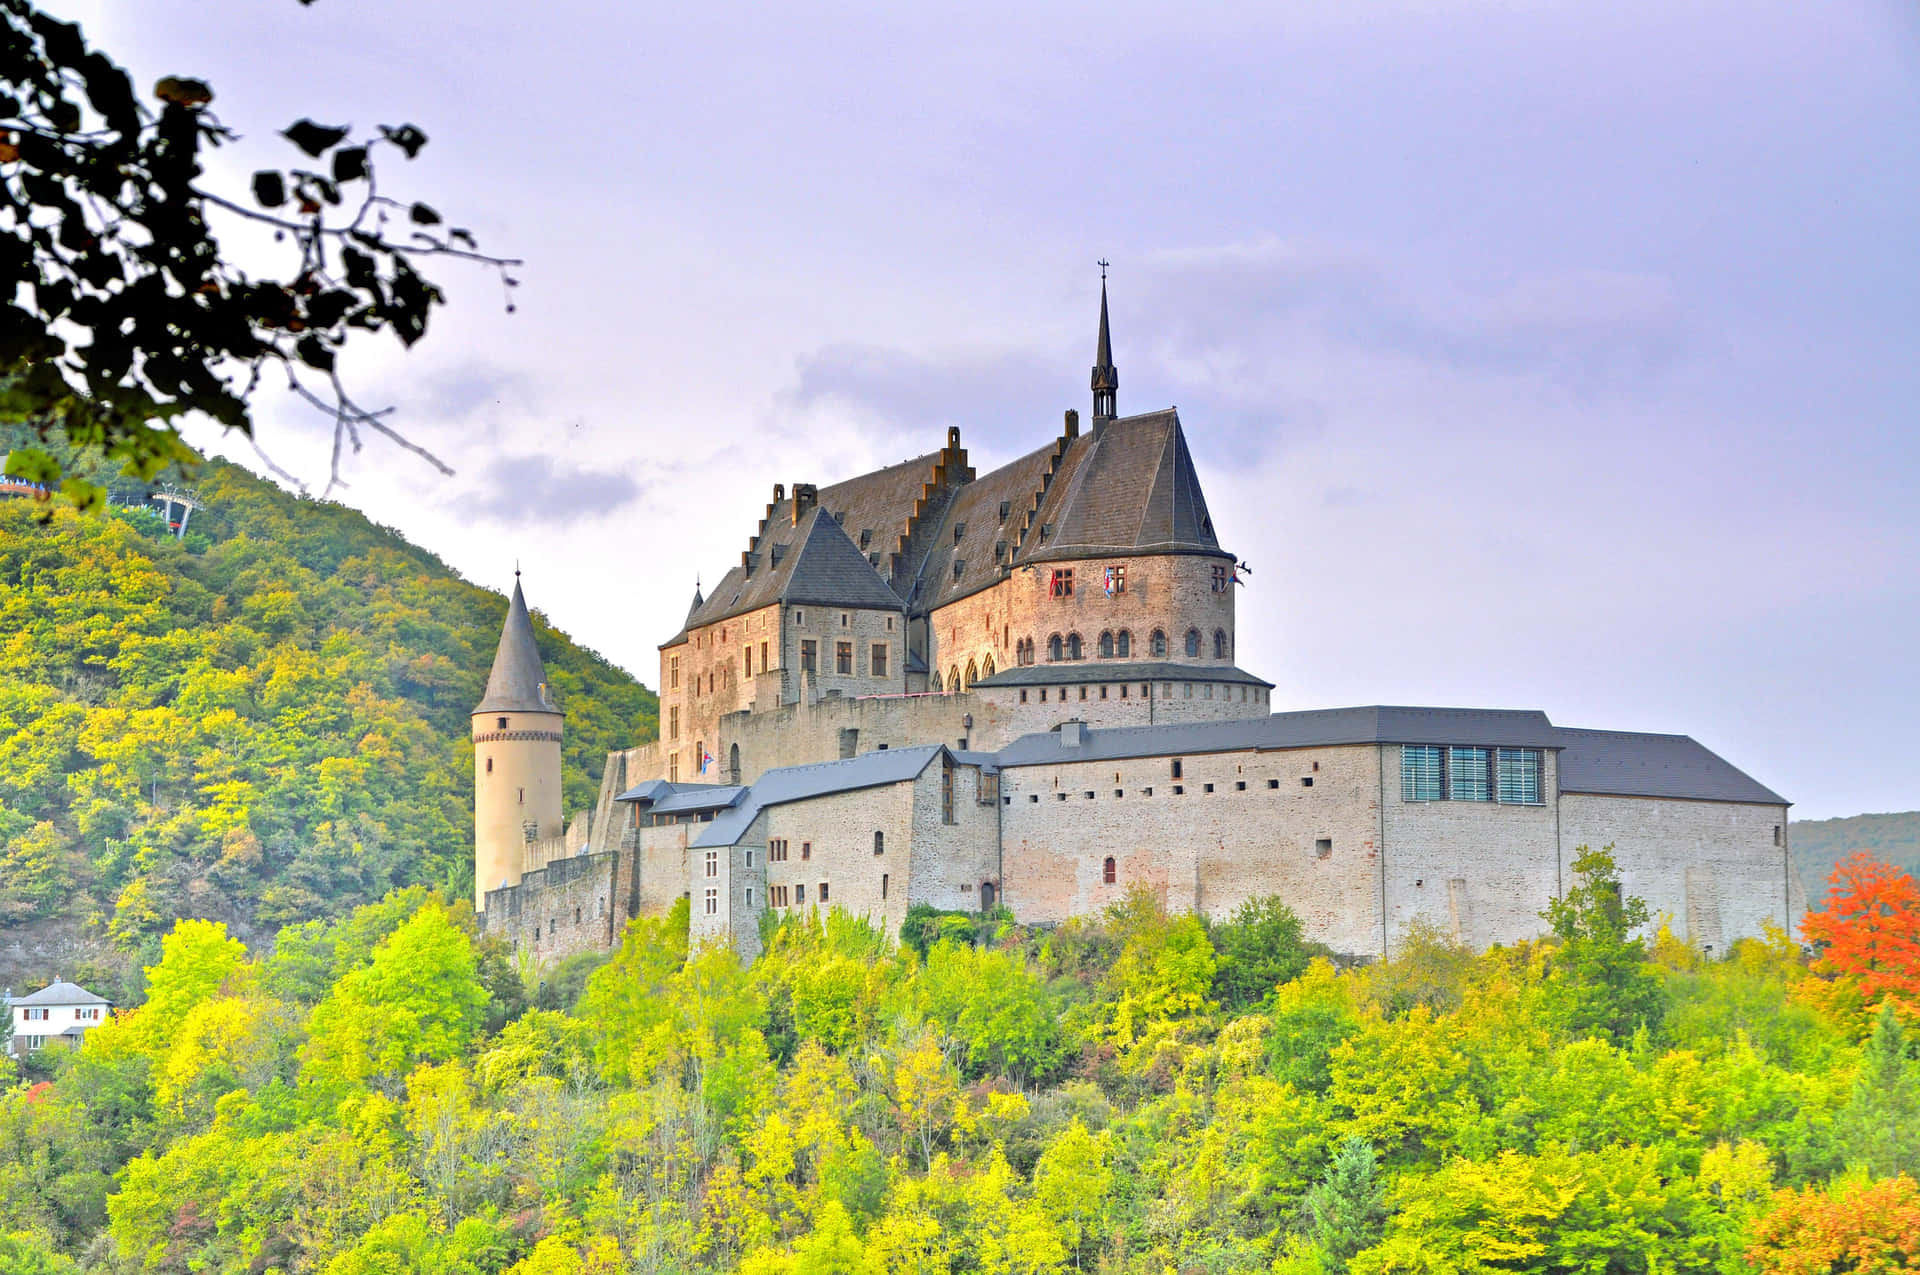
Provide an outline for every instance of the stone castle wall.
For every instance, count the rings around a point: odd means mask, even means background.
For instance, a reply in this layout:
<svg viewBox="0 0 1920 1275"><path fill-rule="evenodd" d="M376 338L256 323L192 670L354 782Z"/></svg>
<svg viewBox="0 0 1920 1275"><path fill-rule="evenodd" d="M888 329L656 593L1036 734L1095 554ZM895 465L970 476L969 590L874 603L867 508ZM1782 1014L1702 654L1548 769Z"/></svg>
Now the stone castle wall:
<svg viewBox="0 0 1920 1275"><path fill-rule="evenodd" d="M516 951L527 952L546 963L584 952L608 951L617 945L635 903L634 855L615 852L562 858L524 875L518 885L487 891L479 920L483 934L506 939Z"/></svg>

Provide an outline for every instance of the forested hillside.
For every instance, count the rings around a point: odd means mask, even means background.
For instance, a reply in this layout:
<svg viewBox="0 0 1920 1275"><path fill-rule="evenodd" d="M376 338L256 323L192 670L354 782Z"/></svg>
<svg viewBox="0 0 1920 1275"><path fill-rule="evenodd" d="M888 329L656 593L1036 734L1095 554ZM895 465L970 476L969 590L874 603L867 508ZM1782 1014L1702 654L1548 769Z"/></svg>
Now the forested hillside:
<svg viewBox="0 0 1920 1275"><path fill-rule="evenodd" d="M1790 826L1790 843L1810 897L1817 900L1825 891L1827 879L1836 865L1854 853L1864 851L1909 873L1920 872L1920 810L1901 813L1866 814L1818 821L1794 821Z"/></svg>
<svg viewBox="0 0 1920 1275"><path fill-rule="evenodd" d="M839 912L768 922L766 956L745 968L725 949L688 950L685 901L668 918L633 922L618 953L541 971L471 937L471 912L412 890L337 922L285 931L271 955L248 950L208 922L184 922L167 938L144 1005L90 1034L78 1055L39 1055L10 1090L0 1062L0 1269L54 1275L613 1275L739 1271L757 1275L1226 1275L1499 1275L1803 1275L1914 1270L1920 1234L1920 1074L1899 1015L1920 1009L1920 962L1908 941L1920 914L1912 881L1862 869L1852 896L1808 929L1829 954L1810 970L1787 936L1743 941L1712 962L1665 935L1635 937L1644 913L1601 854L1585 856L1544 941L1474 956L1425 931L1379 965L1341 972L1301 944L1299 921L1273 900L1212 927L1136 894L1101 918L1035 931L998 919L910 916L903 944Z"/></svg>
<svg viewBox="0 0 1920 1275"><path fill-rule="evenodd" d="M288 923L341 916L404 885L427 884L458 898L471 889L471 760L467 714L480 695L506 607L503 597L462 581L437 558L342 506L293 496L231 465L212 461L190 479L204 505L180 542L149 514L116 510L88 517L22 500L0 500L0 932L31 947L52 933L94 940L92 968L9 968L9 982L57 973L105 980L109 992L138 964L116 954L152 959L157 938L182 916L216 919L253 941ZM541 623L538 636L567 725L565 786L570 810L591 804L606 751L654 735L657 700L625 673Z"/></svg>

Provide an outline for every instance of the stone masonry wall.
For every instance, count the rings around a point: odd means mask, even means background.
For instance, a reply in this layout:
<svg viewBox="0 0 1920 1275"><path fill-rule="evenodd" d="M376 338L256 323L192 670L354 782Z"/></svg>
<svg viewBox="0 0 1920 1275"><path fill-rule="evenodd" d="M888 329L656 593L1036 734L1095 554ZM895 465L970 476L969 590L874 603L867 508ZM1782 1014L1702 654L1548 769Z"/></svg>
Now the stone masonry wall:
<svg viewBox="0 0 1920 1275"><path fill-rule="evenodd" d="M939 762L928 767L913 787L912 829L907 849L906 904L924 903L948 911L981 911L982 886L990 886L996 898L1001 892L999 855L1000 807L997 797L997 780L987 776L984 794L981 767ZM952 777L952 822L947 821L944 794L944 769L950 769Z"/></svg>
<svg viewBox="0 0 1920 1275"><path fill-rule="evenodd" d="M1152 660L1150 637L1156 627L1167 634L1169 660L1188 662L1183 638L1190 627L1202 634L1201 655L1194 663L1208 665L1232 664L1235 653L1234 585L1215 593L1211 568L1229 564L1227 559L1190 555L1157 555L1064 561L1017 569L999 583L936 610L929 619L928 662L947 684L956 669L963 674L970 661L983 677L989 659L999 671L1016 666L1016 647L1024 638L1034 640L1036 664L1047 662L1049 637L1079 632L1088 664L1121 663L1096 659L1101 632L1127 629L1131 636L1131 660ZM1109 599L1103 589L1104 570L1109 564L1126 568L1126 590ZM1074 571L1074 594L1065 598L1052 597L1052 575L1057 568ZM1227 634L1227 659L1215 660L1213 634L1217 628Z"/></svg>
<svg viewBox="0 0 1920 1275"><path fill-rule="evenodd" d="M1568 878L1579 847L1612 847L1624 894L1641 896L1655 915L1666 914L1676 935L1721 953L1738 937L1760 937L1767 922L1795 933L1806 901L1788 852L1787 811L1784 806L1571 794L1560 798L1561 840Z"/></svg>
<svg viewBox="0 0 1920 1275"><path fill-rule="evenodd" d="M530 952L545 963L583 952L608 950L616 945L630 914L633 856L614 853L560 859L524 875L518 885L488 891L479 921L482 933L507 939L517 951Z"/></svg>
<svg viewBox="0 0 1920 1275"><path fill-rule="evenodd" d="M1005 901L1023 921L1056 921L1099 912L1138 882L1163 895L1168 905L1225 917L1247 899L1276 893L1302 916L1309 937L1351 954L1379 951L1378 749L1370 745L1263 752L1248 751L1180 757L1181 776L1173 777L1173 757L1091 762L1075 760L1064 746L1062 762L1007 769L1001 773ZM1104 860L1115 858L1115 881L1104 881Z"/></svg>
<svg viewBox="0 0 1920 1275"><path fill-rule="evenodd" d="M755 704L758 711L834 694L846 697L905 693L907 643L906 626L903 614L884 611L797 605L786 608L782 662L788 673L784 694L776 701L764 696ZM837 659L838 644L851 643L852 673L840 674ZM802 642L814 641L816 656L814 672L803 671ZM872 669L874 648L884 648L883 671L876 675Z"/></svg>

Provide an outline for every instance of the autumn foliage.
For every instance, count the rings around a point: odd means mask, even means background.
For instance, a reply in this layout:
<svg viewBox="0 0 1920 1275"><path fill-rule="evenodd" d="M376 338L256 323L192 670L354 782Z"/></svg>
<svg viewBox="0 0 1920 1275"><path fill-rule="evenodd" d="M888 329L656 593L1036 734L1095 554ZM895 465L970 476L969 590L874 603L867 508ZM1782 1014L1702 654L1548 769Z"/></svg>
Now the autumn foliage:
<svg viewBox="0 0 1920 1275"><path fill-rule="evenodd" d="M1920 1013L1920 888L1910 875L1861 851L1840 863L1833 872L1824 908L1806 913L1801 932L1821 949L1815 972L1830 976L1834 981L1818 991L1834 1009L1851 1000L1863 1013L1889 1000L1910 1020Z"/></svg>
<svg viewBox="0 0 1920 1275"><path fill-rule="evenodd" d="M1920 1188L1912 1178L1905 1174L1873 1183L1851 1182L1829 1190L1811 1186L1799 1191L1780 1191L1773 1209L1756 1224L1748 1261L1763 1275L1825 1275L1829 1272L1852 1272L1862 1275L1912 1271L1920 1267Z"/></svg>

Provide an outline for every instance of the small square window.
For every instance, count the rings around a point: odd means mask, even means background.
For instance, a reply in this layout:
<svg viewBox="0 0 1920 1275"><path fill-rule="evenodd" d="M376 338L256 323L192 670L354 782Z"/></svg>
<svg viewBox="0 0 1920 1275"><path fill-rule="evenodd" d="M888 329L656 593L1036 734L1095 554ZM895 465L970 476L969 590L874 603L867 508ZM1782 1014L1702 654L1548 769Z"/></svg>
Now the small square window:
<svg viewBox="0 0 1920 1275"><path fill-rule="evenodd" d="M1146 797L1151 797L1153 794L1153 789L1150 785L1142 789L1142 795Z"/></svg>
<svg viewBox="0 0 1920 1275"><path fill-rule="evenodd" d="M1172 790L1174 795L1184 795L1184 786L1180 785L1175 785Z"/></svg>
<svg viewBox="0 0 1920 1275"><path fill-rule="evenodd" d="M1203 792L1209 794L1214 793L1214 785L1211 783L1207 783L1203 785Z"/></svg>
<svg viewBox="0 0 1920 1275"><path fill-rule="evenodd" d="M1114 798L1119 799L1124 797L1124 790L1117 788L1114 791Z"/></svg>
<svg viewBox="0 0 1920 1275"><path fill-rule="evenodd" d="M1277 779L1270 779L1267 780L1267 787L1270 789L1278 789L1280 786L1280 781Z"/></svg>
<svg viewBox="0 0 1920 1275"><path fill-rule="evenodd" d="M1329 858L1332 852L1333 844L1331 838L1320 838L1315 840L1315 849L1316 857L1323 859Z"/></svg>
<svg viewBox="0 0 1920 1275"><path fill-rule="evenodd" d="M1037 803L1039 799L1039 794L1029 794L1029 799L1030 803Z"/></svg>
<svg viewBox="0 0 1920 1275"><path fill-rule="evenodd" d="M1237 791L1245 791L1247 787L1246 781L1236 781L1235 787Z"/></svg>
<svg viewBox="0 0 1920 1275"><path fill-rule="evenodd" d="M1063 802L1067 800L1067 795L1064 791L1056 794L1057 800Z"/></svg>
<svg viewBox="0 0 1920 1275"><path fill-rule="evenodd" d="M1095 793L1091 790L1087 790L1084 794L1086 799L1091 800L1095 799Z"/></svg>
<svg viewBox="0 0 1920 1275"><path fill-rule="evenodd" d="M1302 786L1310 788L1314 786L1314 780L1312 776L1303 776L1300 781Z"/></svg>

